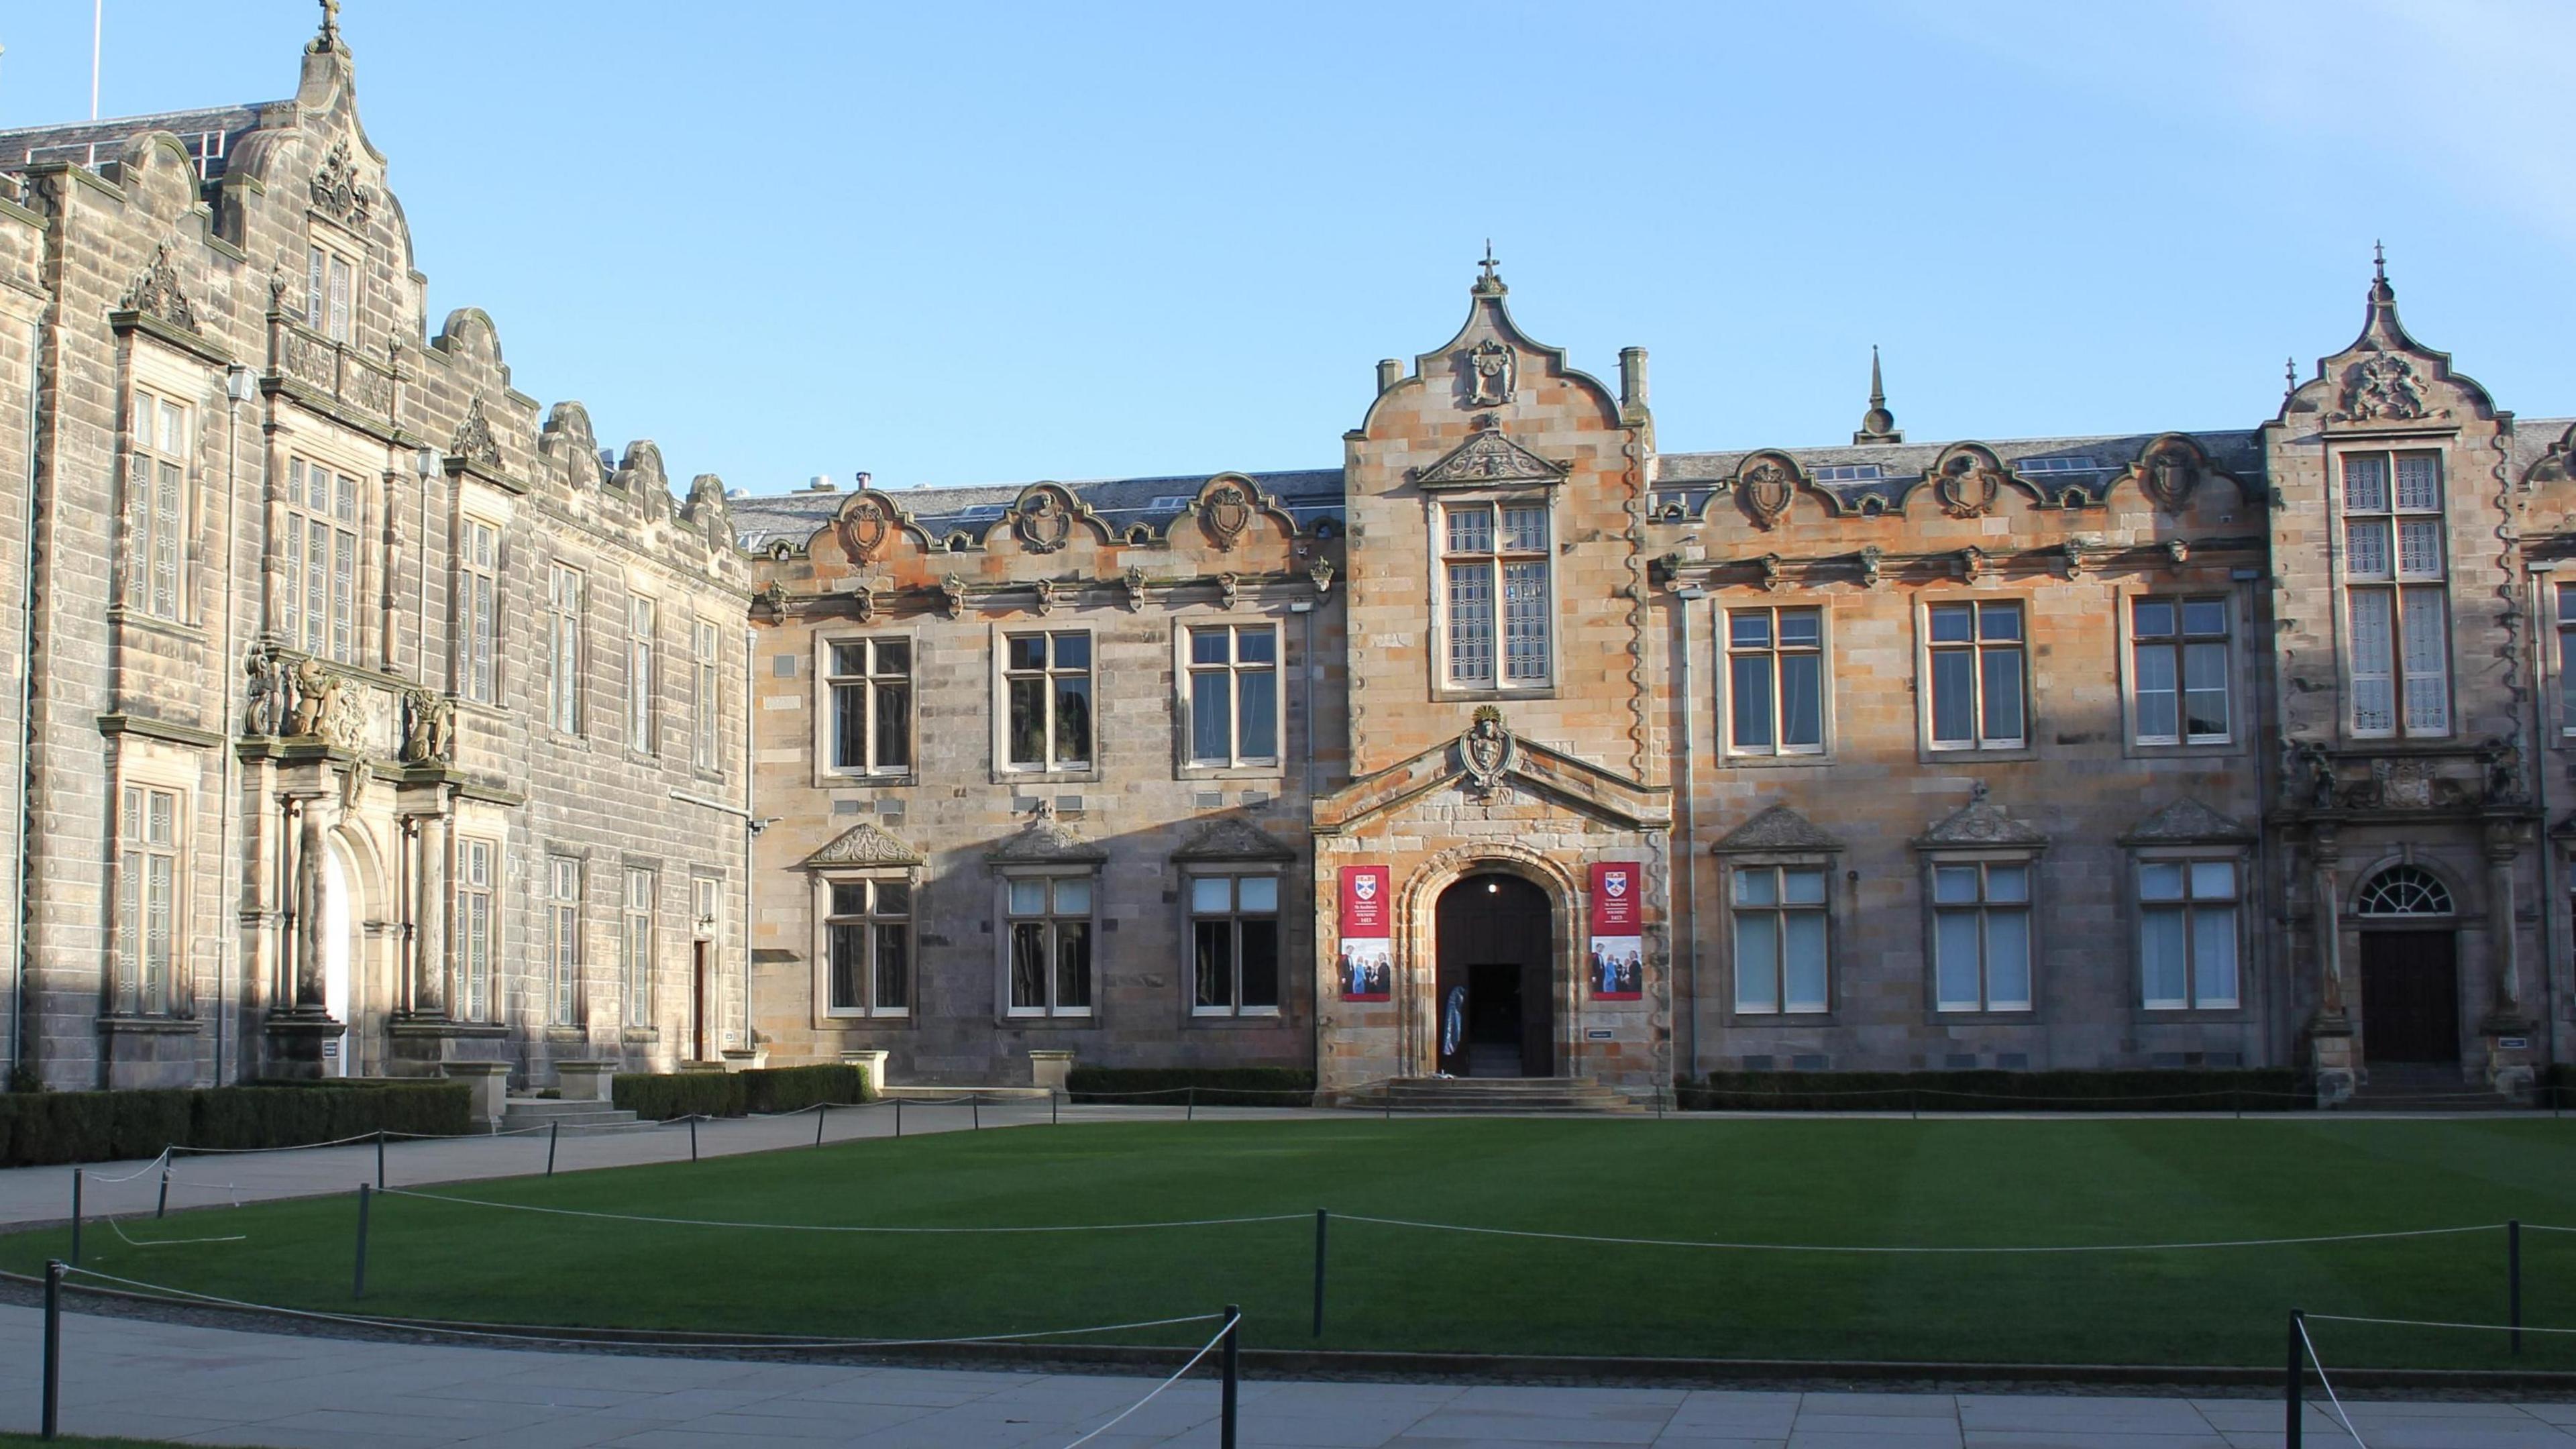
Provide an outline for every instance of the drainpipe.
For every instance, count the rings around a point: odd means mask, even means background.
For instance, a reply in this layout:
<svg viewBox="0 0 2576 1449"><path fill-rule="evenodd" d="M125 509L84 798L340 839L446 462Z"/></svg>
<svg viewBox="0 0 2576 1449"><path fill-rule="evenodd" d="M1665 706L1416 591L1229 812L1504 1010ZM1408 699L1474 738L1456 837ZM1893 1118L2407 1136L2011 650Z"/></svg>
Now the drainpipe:
<svg viewBox="0 0 2576 1449"><path fill-rule="evenodd" d="M1689 987L1690 1011L1684 1023L1689 1074L1694 1076L1700 1064L1698 1034L1701 983L1696 887L1695 687L1692 674L1693 647L1690 623L1693 609L1708 596L1706 588L1694 585L1674 591L1680 605L1678 610L1679 650L1674 674L1681 703L1681 747L1679 768L1684 844L1679 856L1684 911L1690 931L1685 957Z"/></svg>
<svg viewBox="0 0 2576 1449"><path fill-rule="evenodd" d="M227 369L225 381L227 400L225 506L221 664L218 674L218 705L223 721L221 735L218 871L232 878L230 890L219 889L218 900L228 900L231 920L220 922L217 937L217 979L213 1073L215 1085L224 1085L228 1074L227 1025L233 1013L231 979L238 934L241 887L232 850L232 825L239 807L234 740L234 668L236 663L235 602L239 540L237 532L238 412L251 393L251 372L245 365L233 364Z"/></svg>
<svg viewBox="0 0 2576 1449"><path fill-rule="evenodd" d="M2555 570L2555 560L2529 564L2530 589L2527 618L2532 620L2532 747L2528 752L2534 787L2534 802L2539 813L2537 846L2541 878L2541 1005L2546 1014L2544 1074L2558 1063L2559 1014L2555 998L2561 947L2557 925L2560 897L2555 846L2550 837L2549 771L2544 747L2548 710L2543 691L2548 673L2539 622L2552 616L2544 609Z"/></svg>
<svg viewBox="0 0 2576 1449"><path fill-rule="evenodd" d="M14 827L14 886L10 1071L13 1079L26 1062L29 1028L27 1017L27 956L30 907L28 847L32 832L34 767L32 705L36 627L36 574L34 552L38 519L37 411L41 401L40 366L44 327L41 319L29 323L26 452L21 540L28 553L22 597L18 687L20 800Z"/></svg>

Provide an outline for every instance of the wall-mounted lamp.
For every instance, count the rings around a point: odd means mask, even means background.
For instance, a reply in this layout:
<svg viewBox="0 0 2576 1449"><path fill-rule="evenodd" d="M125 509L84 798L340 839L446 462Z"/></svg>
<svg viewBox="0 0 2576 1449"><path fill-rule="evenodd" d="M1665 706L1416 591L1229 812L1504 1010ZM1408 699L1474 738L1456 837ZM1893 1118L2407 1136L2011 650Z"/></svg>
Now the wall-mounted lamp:
<svg viewBox="0 0 2576 1449"><path fill-rule="evenodd" d="M225 380L225 389L229 401L236 405L246 402L252 394L252 375L249 367L239 364L233 364L228 367Z"/></svg>
<svg viewBox="0 0 2576 1449"><path fill-rule="evenodd" d="M424 482L431 478L437 470L439 459L437 451L431 446L424 444L415 449L414 464L417 477Z"/></svg>

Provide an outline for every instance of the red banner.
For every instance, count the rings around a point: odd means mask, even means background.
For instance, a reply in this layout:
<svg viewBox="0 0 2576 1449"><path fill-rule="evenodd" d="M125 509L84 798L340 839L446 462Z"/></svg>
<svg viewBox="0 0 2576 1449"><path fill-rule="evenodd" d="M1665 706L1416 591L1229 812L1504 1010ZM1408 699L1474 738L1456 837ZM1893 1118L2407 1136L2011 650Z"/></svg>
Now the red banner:
<svg viewBox="0 0 2576 1449"><path fill-rule="evenodd" d="M1337 975L1342 1000L1354 1002L1385 1002L1391 1000L1392 970L1388 867L1382 865L1341 867L1340 874L1340 933L1342 937Z"/></svg>
<svg viewBox="0 0 2576 1449"><path fill-rule="evenodd" d="M1592 934L1596 936L1635 936L1641 934L1642 871L1635 862L1594 863L1590 868L1592 921Z"/></svg>
<svg viewBox="0 0 2576 1449"><path fill-rule="evenodd" d="M1387 938L1390 934L1388 908L1388 867L1381 865L1343 866L1340 871L1340 932L1345 937Z"/></svg>

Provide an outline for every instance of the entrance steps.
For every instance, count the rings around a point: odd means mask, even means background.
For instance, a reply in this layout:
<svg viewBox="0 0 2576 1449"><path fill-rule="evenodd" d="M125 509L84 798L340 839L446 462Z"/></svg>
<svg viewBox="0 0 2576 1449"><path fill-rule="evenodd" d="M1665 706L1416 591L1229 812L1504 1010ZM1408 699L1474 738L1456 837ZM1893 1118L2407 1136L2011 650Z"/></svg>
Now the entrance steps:
<svg viewBox="0 0 2576 1449"><path fill-rule="evenodd" d="M507 1100L500 1128L504 1132L558 1125L565 1134L626 1126L637 1122L635 1112L615 1109L605 1102L528 1097L512 1097Z"/></svg>
<svg viewBox="0 0 2576 1449"><path fill-rule="evenodd" d="M2466 1080L2460 1067L2442 1064L2382 1063L2364 1069L2365 1079L2345 1105L2348 1110L2452 1112L2521 1109L2530 1105Z"/></svg>
<svg viewBox="0 0 2576 1449"><path fill-rule="evenodd" d="M1645 1109L1622 1094L1589 1078L1463 1077L1410 1077L1394 1079L1350 1097L1346 1105L1382 1110L1471 1115L1596 1114L1642 1114Z"/></svg>

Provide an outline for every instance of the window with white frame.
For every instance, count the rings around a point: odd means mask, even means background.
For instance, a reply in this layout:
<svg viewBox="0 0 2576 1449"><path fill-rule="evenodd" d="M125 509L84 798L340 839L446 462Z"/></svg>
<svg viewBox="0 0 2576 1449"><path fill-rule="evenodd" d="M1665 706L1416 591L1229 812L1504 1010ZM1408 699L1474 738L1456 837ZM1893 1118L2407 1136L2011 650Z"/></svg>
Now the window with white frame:
<svg viewBox="0 0 2576 1449"><path fill-rule="evenodd" d="M1007 766L1014 769L1087 769L1093 757L1093 715L1092 640L1088 631L1065 631L1006 635L1005 684L1007 725Z"/></svg>
<svg viewBox="0 0 2576 1449"><path fill-rule="evenodd" d="M2143 745L2199 745L2228 743L2232 736L2228 602L2224 597L2136 598L2131 603L2133 730L2136 742Z"/></svg>
<svg viewBox="0 0 2576 1449"><path fill-rule="evenodd" d="M547 903L547 966L551 1023L564 1026L579 1026L580 982L582 967L581 899L583 864L577 857L549 857L549 895Z"/></svg>
<svg viewBox="0 0 2576 1449"><path fill-rule="evenodd" d="M288 464L280 633L293 648L344 663L358 663L359 627L357 598L361 535L360 485L356 477L302 458L292 458Z"/></svg>
<svg viewBox="0 0 2576 1449"><path fill-rule="evenodd" d="M1931 746L1936 749L2019 748L2027 744L2025 642L2022 607L2018 602L1934 603L1927 610Z"/></svg>
<svg viewBox="0 0 2576 1449"><path fill-rule="evenodd" d="M1543 688L1552 680L1549 510L1545 501L1447 504L1441 507L1446 683L1457 688Z"/></svg>
<svg viewBox="0 0 2576 1449"><path fill-rule="evenodd" d="M1009 993L1008 1015L1089 1017L1093 1008L1093 880L1091 876L1019 876L1006 880Z"/></svg>
<svg viewBox="0 0 2576 1449"><path fill-rule="evenodd" d="M1189 763L1196 766L1235 766L1275 763L1279 757L1278 637L1274 624L1196 626L1187 629L1188 664L1183 676L1189 725Z"/></svg>
<svg viewBox="0 0 2576 1449"><path fill-rule="evenodd" d="M2136 865L2140 914L2140 961L2143 1007L2156 1010L2231 1009L2239 1006L2239 870L2234 859L2215 860L2143 860Z"/></svg>
<svg viewBox="0 0 2576 1449"><path fill-rule="evenodd" d="M649 597L637 596L630 599L629 613L628 702L627 728L629 747L640 754L658 753L658 603Z"/></svg>
<svg viewBox="0 0 2576 1449"><path fill-rule="evenodd" d="M468 518L462 521L459 543L458 594L455 607L459 645L459 693L468 701L489 704L497 700L496 656L498 581L498 529L483 520Z"/></svg>
<svg viewBox="0 0 2576 1449"><path fill-rule="evenodd" d="M184 578L187 561L186 487L190 424L190 409L165 395L138 387L133 393L125 511L128 539L128 572L124 600L128 606L162 619L181 618L185 600Z"/></svg>
<svg viewBox="0 0 2576 1449"><path fill-rule="evenodd" d="M911 940L912 884L904 879L833 880L827 884L828 914L825 922L827 969L826 1014L840 1016L906 1016L911 1012L913 989Z"/></svg>
<svg viewBox="0 0 2576 1449"><path fill-rule="evenodd" d="M1726 611L1728 674L1727 749L1742 754L1820 753L1824 747L1824 666L1822 610L1816 607L1733 607Z"/></svg>
<svg viewBox="0 0 2576 1449"><path fill-rule="evenodd" d="M1275 874L1196 874L1189 879L1194 971L1193 1013L1202 1016L1276 1015L1280 988L1279 881Z"/></svg>
<svg viewBox="0 0 2576 1449"><path fill-rule="evenodd" d="M160 1015L172 1011L180 874L178 828L180 798L176 792L142 785L123 788L118 861L118 896L116 930L116 1000L119 1013Z"/></svg>
<svg viewBox="0 0 2576 1449"><path fill-rule="evenodd" d="M316 243L308 244L308 269L306 303L306 323L334 343L348 343L352 340L357 287L357 270L351 258L333 248Z"/></svg>
<svg viewBox="0 0 2576 1449"><path fill-rule="evenodd" d="M548 604L545 620L548 649L547 719L552 728L566 734L580 734L583 723L581 676L583 661L585 575L579 570L557 562L550 568Z"/></svg>
<svg viewBox="0 0 2576 1449"><path fill-rule="evenodd" d="M655 966L654 911L658 875L652 870L632 867L625 869L620 961L626 1027L650 1027L653 1021Z"/></svg>
<svg viewBox="0 0 2576 1449"><path fill-rule="evenodd" d="M2030 914L2032 867L2027 861L1937 862L1932 866L1936 1005L1943 1012L2006 1011L2028 1010L2032 1003L2032 956Z"/></svg>
<svg viewBox="0 0 2576 1449"><path fill-rule="evenodd" d="M457 910L457 947L461 1017L470 1023L497 1020L493 992L493 968L495 958L497 919L494 908L497 846L488 840L465 838L458 843Z"/></svg>
<svg viewBox="0 0 2576 1449"><path fill-rule="evenodd" d="M719 934L721 919L722 881L718 876L699 874L692 878L693 930L698 937L712 940Z"/></svg>
<svg viewBox="0 0 2576 1449"><path fill-rule="evenodd" d="M721 628L715 621L693 620L693 676L691 736L693 769L712 772L720 768L721 683Z"/></svg>
<svg viewBox="0 0 2576 1449"><path fill-rule="evenodd" d="M2559 688L2561 709L2560 724L2562 733L2576 737L2576 584L2558 583L2555 589L2558 650Z"/></svg>
<svg viewBox="0 0 2576 1449"><path fill-rule="evenodd" d="M906 638L882 637L829 642L826 649L826 684L829 691L830 769L836 773L904 775L912 769L912 643Z"/></svg>
<svg viewBox="0 0 2576 1449"><path fill-rule="evenodd" d="M1732 870L1731 901L1733 917L1736 1011L1741 1014L1814 1013L1830 1010L1827 973L1827 870L1821 865L1743 865Z"/></svg>
<svg viewBox="0 0 2576 1449"><path fill-rule="evenodd" d="M2436 737L2451 733L2448 675L2446 550L2439 454L2420 452L2348 453L2341 456L2349 633L2350 725L2354 735Z"/></svg>

